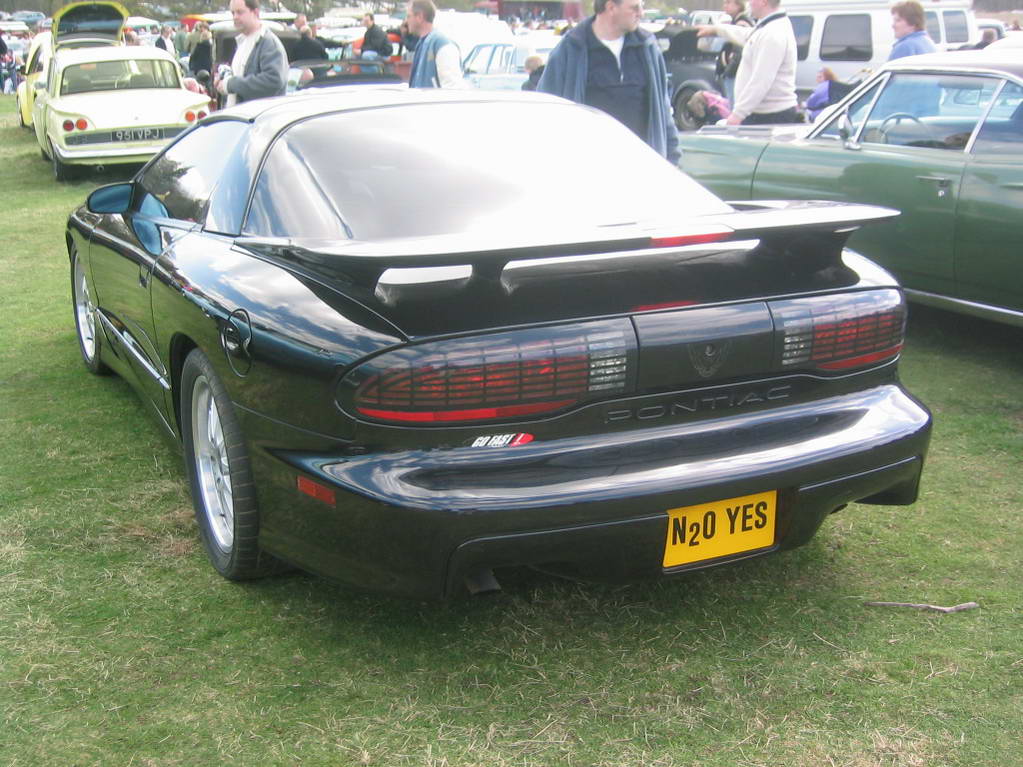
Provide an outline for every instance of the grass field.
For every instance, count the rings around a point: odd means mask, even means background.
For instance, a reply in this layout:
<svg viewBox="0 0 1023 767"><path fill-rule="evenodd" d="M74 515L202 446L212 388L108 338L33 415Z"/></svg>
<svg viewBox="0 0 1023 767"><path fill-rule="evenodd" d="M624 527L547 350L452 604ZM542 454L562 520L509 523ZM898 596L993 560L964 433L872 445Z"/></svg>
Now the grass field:
<svg viewBox="0 0 1023 767"><path fill-rule="evenodd" d="M311 576L295 575L248 584L227 583L213 572L198 544L179 455L163 439L123 380L88 376L79 360L68 297L68 264L62 236L66 216L102 178L57 185L29 132L18 129L11 96L0 98L0 727L0 765L505 765L699 765L998 766L1023 764L1023 570L1023 331L914 307L901 371L908 385L935 413L935 433L919 502L910 507L851 506L828 520L812 544L793 552L668 582L618 587L579 585L528 572L509 573L500 596L441 605L399 601L358 593ZM977 600L982 608L948 615L897 608L865 607L864 599L947 604Z"/></svg>

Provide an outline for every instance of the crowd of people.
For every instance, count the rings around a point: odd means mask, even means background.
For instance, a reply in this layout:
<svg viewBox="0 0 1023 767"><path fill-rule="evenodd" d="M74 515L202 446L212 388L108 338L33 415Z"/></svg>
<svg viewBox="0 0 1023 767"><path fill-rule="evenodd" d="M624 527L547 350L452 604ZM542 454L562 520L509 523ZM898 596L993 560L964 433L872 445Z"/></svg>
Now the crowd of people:
<svg viewBox="0 0 1023 767"><path fill-rule="evenodd" d="M595 0L593 16L567 29L546 62L534 55L525 62L529 77L522 89L549 92L602 110L613 116L671 161L679 158L665 60L653 35L639 26L643 16L642 0ZM698 37L720 36L725 42L715 66L724 94L700 93L700 108L727 125L780 124L812 119L833 100L835 74L826 67L818 74L818 86L804 104L798 102L795 83L797 54L795 32L779 0L726 0L722 2L730 23L697 26ZM230 10L238 37L231 63L213 73L213 37L208 23L198 22L191 29L154 26L124 33L128 45L153 44L180 58L188 57L188 68L193 76L204 70L215 75L211 85L229 104L283 94L287 85L289 55L276 35L270 34L260 18L259 0L230 0ZM437 10L433 0L409 0L399 33L401 48L411 55L410 87L465 88L458 47L434 26ZM936 48L926 32L923 7L917 0L904 0L891 7L894 41L890 60L932 51ZM302 13L292 24L300 36L290 52L291 60L328 59L326 48ZM388 58L393 51L392 40L368 12L361 21L365 30L359 57L363 59ZM17 85L17 57L0 39L5 92ZM525 22L529 29L550 27L551 21L533 19Z"/></svg>

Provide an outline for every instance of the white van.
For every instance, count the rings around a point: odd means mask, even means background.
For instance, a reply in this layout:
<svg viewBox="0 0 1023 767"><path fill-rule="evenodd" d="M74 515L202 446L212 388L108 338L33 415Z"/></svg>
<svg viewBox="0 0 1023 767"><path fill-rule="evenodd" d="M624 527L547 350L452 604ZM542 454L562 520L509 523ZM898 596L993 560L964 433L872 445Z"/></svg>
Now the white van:
<svg viewBox="0 0 1023 767"><path fill-rule="evenodd" d="M507 23L496 18L472 12L462 12L451 10L438 10L433 25L459 48L461 60L467 57L476 45L483 43L514 43L515 37Z"/></svg>
<svg viewBox="0 0 1023 767"><path fill-rule="evenodd" d="M894 0L849 0L838 3L825 0L783 0L782 9L787 11L796 34L798 56L796 79L797 90L804 95L814 88L818 71L823 67L830 67L840 81L848 81L865 69L874 70L887 60L894 42L891 13ZM964 44L979 42L980 34L969 0L923 0L927 32L939 50L954 49Z"/></svg>

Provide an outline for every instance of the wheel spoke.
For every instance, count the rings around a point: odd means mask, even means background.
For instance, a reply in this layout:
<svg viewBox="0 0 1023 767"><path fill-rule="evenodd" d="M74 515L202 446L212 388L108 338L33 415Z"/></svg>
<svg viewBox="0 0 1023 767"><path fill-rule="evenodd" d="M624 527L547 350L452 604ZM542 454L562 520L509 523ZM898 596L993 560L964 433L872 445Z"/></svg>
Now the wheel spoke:
<svg viewBox="0 0 1023 767"><path fill-rule="evenodd" d="M83 354L87 362L91 363L95 355L96 349L95 324L95 308L91 300L88 285L81 262L78 258L75 258L74 266L73 289L78 332Z"/></svg>
<svg viewBox="0 0 1023 767"><path fill-rule="evenodd" d="M195 457L195 465L202 505L210 531L218 547L225 552L230 551L234 540L234 519L233 496L230 478L230 464L219 412L209 381L203 377L198 377L193 388L193 438Z"/></svg>

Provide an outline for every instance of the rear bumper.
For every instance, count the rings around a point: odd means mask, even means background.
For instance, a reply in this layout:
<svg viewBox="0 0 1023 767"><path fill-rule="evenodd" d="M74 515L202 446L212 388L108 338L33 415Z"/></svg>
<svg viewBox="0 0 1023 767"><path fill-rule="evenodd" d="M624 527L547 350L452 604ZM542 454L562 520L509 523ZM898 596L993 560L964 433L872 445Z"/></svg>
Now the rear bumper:
<svg viewBox="0 0 1023 767"><path fill-rule="evenodd" d="M149 145L136 145L129 147L120 147L101 144L72 149L56 144L51 144L60 161L66 164L79 165L105 165L143 163L147 162L166 145L167 141L162 141Z"/></svg>
<svg viewBox="0 0 1023 767"><path fill-rule="evenodd" d="M259 489L262 521L261 542L271 552L303 567L346 582L421 598L452 596L466 574L485 568L513 565L533 565L586 578L621 580L674 574L799 546L810 539L826 515L852 500L902 504L914 502L931 428L930 413L895 383L865 391L761 412L592 437L541 442L508 449L418 450L340 458L340 450L279 449L283 426L243 412ZM662 566L668 520L668 509L768 491L778 490L776 537L772 545L753 552L666 570ZM295 490L297 477L307 477L334 490L334 502L314 499Z"/></svg>
<svg viewBox="0 0 1023 767"><path fill-rule="evenodd" d="M661 567L667 530L667 514L659 513L641 518L561 529L479 538L464 543L455 551L448 569L446 593L455 595L468 575L493 567L528 564L566 576L598 581L615 582L675 575L759 556L802 545L812 538L824 518L847 503L892 489L899 489L915 497L923 462L920 456L851 476L841 477L817 484L788 488L780 496L775 545L749 552L674 568Z"/></svg>

